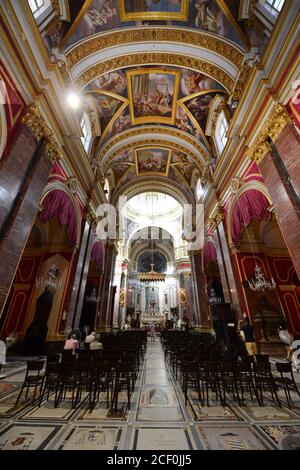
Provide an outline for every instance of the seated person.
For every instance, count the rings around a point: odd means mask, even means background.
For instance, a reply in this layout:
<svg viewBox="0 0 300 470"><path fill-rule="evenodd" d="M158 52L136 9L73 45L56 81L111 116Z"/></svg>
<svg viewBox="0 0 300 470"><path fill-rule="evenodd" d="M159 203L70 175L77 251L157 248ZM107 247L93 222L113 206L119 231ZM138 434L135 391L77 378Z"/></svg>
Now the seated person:
<svg viewBox="0 0 300 470"><path fill-rule="evenodd" d="M70 350L72 349L74 351L79 348L79 342L75 334L72 334L70 338L66 340L64 347L65 350Z"/></svg>
<svg viewBox="0 0 300 470"><path fill-rule="evenodd" d="M257 355L257 348L255 340L253 328L250 322L250 321L249 317L245 316L244 319L243 324L241 324L243 320L239 320L238 327L238 329L244 333L245 343L248 354L252 356Z"/></svg>
<svg viewBox="0 0 300 470"><path fill-rule="evenodd" d="M94 339L95 340L90 343L90 350L101 350L103 349L103 345L102 344L99 340L100 340L100 334L96 334Z"/></svg>

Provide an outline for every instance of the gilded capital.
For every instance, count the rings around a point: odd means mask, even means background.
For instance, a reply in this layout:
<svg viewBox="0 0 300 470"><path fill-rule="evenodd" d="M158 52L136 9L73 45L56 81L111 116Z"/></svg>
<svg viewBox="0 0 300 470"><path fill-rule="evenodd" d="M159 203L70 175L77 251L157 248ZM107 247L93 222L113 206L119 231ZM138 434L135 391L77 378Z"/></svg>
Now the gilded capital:
<svg viewBox="0 0 300 470"><path fill-rule="evenodd" d="M49 160L53 163L58 160L62 157L62 151L55 139L52 131L47 124L45 119L41 112L40 107L36 104L31 104L27 109L23 121L30 129L36 138L38 140L45 139L45 147Z"/></svg>
<svg viewBox="0 0 300 470"><path fill-rule="evenodd" d="M266 155L271 149L271 147L268 141L269 137L275 143L278 138L287 125L291 124L292 120L284 106L280 104L276 104L273 108L268 118L262 128L257 138L248 153L249 158L254 161L258 164L260 164Z"/></svg>

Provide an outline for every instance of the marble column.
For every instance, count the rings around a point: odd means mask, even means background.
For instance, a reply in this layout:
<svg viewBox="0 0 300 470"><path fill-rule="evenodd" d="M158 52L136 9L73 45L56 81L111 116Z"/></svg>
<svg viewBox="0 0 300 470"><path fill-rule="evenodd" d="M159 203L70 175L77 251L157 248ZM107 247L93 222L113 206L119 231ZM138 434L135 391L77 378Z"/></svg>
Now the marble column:
<svg viewBox="0 0 300 470"><path fill-rule="evenodd" d="M274 147L269 147L269 151L259 165L259 168L264 179L265 184L269 192L276 214L279 226L285 241L290 255L299 278L300 278L300 239L299 235L300 231L300 207L298 198L295 190L287 176L286 171L278 161L278 155Z"/></svg>
<svg viewBox="0 0 300 470"><path fill-rule="evenodd" d="M213 236L216 248L218 265L220 273L221 279L225 302L231 304L237 318L241 318L242 287L240 283L233 257L228 245L227 237L224 218L222 218L216 226Z"/></svg>
<svg viewBox="0 0 300 470"><path fill-rule="evenodd" d="M88 211L84 219L82 230L81 241L78 256L77 263L68 310L67 326L74 328L79 328L80 321L84 299L85 291L91 256L92 247L94 240L93 229L95 229L96 224L96 220L91 211Z"/></svg>
<svg viewBox="0 0 300 470"><path fill-rule="evenodd" d="M190 324L194 321L193 319L192 300L192 287L193 289L191 278L191 272L184 272L184 286L186 294L186 305L187 315L189 319L189 324Z"/></svg>
<svg viewBox="0 0 300 470"><path fill-rule="evenodd" d="M34 223L43 190L47 183L53 162L60 158L60 152L51 132L37 106L33 105L28 108L16 139L6 159L2 162L0 176L0 214L1 218L0 241L0 309L1 315L22 254Z"/></svg>
<svg viewBox="0 0 300 470"><path fill-rule="evenodd" d="M300 194L300 178L299 165L300 143L300 136L295 127L293 123L287 125L278 137L276 141L275 145L279 153L281 159L285 167L293 185L299 196Z"/></svg>
<svg viewBox="0 0 300 470"><path fill-rule="evenodd" d="M196 303L196 321L198 326L206 328L210 326L209 311L208 298L206 288L205 278L202 265L202 254L201 250L197 251L193 251L189 252L189 254L191 261L192 274L195 293Z"/></svg>
<svg viewBox="0 0 300 470"><path fill-rule="evenodd" d="M115 242L107 242L105 256L105 268L103 277L102 292L102 297L100 302L99 311L99 325L100 329L104 328L108 328L110 320L109 318L113 285L113 279L116 257L117 252Z"/></svg>

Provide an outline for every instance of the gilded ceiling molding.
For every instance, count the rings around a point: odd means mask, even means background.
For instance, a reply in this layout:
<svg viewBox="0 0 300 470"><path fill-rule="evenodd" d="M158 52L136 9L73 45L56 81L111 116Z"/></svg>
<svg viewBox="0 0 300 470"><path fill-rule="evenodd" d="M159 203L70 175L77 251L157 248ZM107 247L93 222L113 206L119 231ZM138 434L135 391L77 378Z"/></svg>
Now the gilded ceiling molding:
<svg viewBox="0 0 300 470"><path fill-rule="evenodd" d="M283 105L279 104L275 104L267 119L258 135L253 144L250 148L247 154L250 159L254 161L259 165L270 150L270 145L268 142L269 137L275 143L278 138L286 126L292 123L292 119Z"/></svg>
<svg viewBox="0 0 300 470"><path fill-rule="evenodd" d="M206 61L185 55L166 53L143 53L141 54L132 54L111 59L98 63L82 73L75 81L76 85L80 88L83 88L94 79L105 73L122 68L135 66L161 64L178 67L183 67L193 69L196 71L201 72L210 76L222 84L226 88L229 93L232 93L234 88L234 81L232 77L223 70L214 64L210 63Z"/></svg>
<svg viewBox="0 0 300 470"><path fill-rule="evenodd" d="M71 69L80 61L90 55L110 47L132 43L143 43L156 41L190 45L205 49L218 54L231 62L237 69L241 68L243 60L243 53L238 49L221 38L213 37L204 32L168 29L161 28L143 28L131 30L112 32L95 36L81 43L76 45L66 53L67 61Z"/></svg>
<svg viewBox="0 0 300 470"><path fill-rule="evenodd" d="M232 97L233 101L239 101L242 95L242 94L246 87L245 86L251 73L252 69L248 61L245 61L241 69L235 85L234 90Z"/></svg>
<svg viewBox="0 0 300 470"><path fill-rule="evenodd" d="M27 109L23 121L30 129L35 136L37 140L44 138L45 140L45 147L49 160L53 163L57 161L62 158L63 154L62 150L59 145L56 141L54 135L52 131L49 127L41 111L39 106L36 104L31 104Z"/></svg>
<svg viewBox="0 0 300 470"><path fill-rule="evenodd" d="M140 127L126 131L123 133L118 134L110 140L101 148L101 152L99 154L99 160L102 161L111 148L120 142L124 141L126 139L140 135L149 134L163 134L178 138L194 146L197 151L202 155L205 161L209 158L209 154L204 149L196 139L181 131L175 129L169 128L165 128L161 126L159 127L148 127L146 128ZM166 145L174 147L176 143L165 141L163 141L165 146ZM141 142L137 142L137 146L141 146ZM190 150L186 149L182 151L185 153ZM113 158L109 157L108 162L110 162ZM130 147L133 148L132 142Z"/></svg>

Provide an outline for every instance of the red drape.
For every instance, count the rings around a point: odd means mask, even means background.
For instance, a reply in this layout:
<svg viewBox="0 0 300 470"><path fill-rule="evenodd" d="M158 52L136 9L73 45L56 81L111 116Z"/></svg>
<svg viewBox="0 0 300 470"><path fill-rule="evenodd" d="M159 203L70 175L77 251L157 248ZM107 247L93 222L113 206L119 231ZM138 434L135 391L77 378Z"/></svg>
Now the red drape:
<svg viewBox="0 0 300 470"><path fill-rule="evenodd" d="M214 245L211 241L207 241L204 246L203 252L203 256L204 266L208 266L206 265L211 261L216 262L217 260L217 256L216 249Z"/></svg>
<svg viewBox="0 0 300 470"><path fill-rule="evenodd" d="M267 210L270 205L267 199L259 190L252 189L243 193L238 200L235 207L233 212L232 227L232 236L233 242L238 242L242 235L243 229L244 227L249 225L253 220L262 220L264 219L269 220L271 217L271 213Z"/></svg>
<svg viewBox="0 0 300 470"><path fill-rule="evenodd" d="M91 256L91 260L96 262L95 263L98 265L99 268L103 269L104 265L104 257L105 253L104 242L99 240L97 240L92 247Z"/></svg>
<svg viewBox="0 0 300 470"><path fill-rule="evenodd" d="M77 227L76 214L74 206L68 195L64 191L57 189L55 189L48 194L45 198L43 202L43 210L41 214L41 221L46 222L57 217L61 225L67 228L69 240L72 245L76 245L77 233Z"/></svg>

